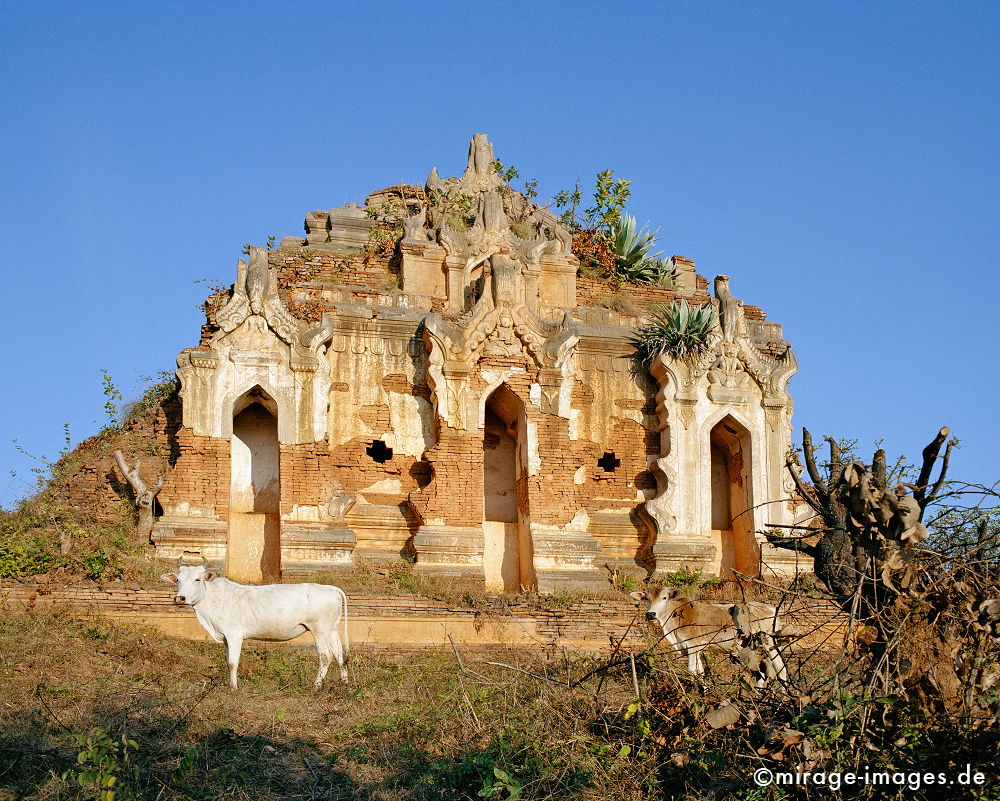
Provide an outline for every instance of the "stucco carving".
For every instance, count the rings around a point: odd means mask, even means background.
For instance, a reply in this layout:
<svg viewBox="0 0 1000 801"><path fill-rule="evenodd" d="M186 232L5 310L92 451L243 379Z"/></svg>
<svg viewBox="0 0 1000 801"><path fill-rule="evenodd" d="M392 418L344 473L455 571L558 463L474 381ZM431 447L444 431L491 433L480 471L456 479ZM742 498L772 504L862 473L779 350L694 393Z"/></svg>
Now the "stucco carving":
<svg viewBox="0 0 1000 801"><path fill-rule="evenodd" d="M333 329L328 315L312 326L295 318L284 305L278 291L276 270L270 267L266 250L252 246L249 264L240 258L231 299L215 314L219 329L203 347L183 350L178 357L178 376L180 380L184 424L200 435L225 438L231 435L233 406L242 395L258 386L270 397L276 407L279 439L290 444L322 440L326 434L326 413L330 383L328 364L323 357Z"/></svg>
<svg viewBox="0 0 1000 801"><path fill-rule="evenodd" d="M487 401L504 383L523 406L515 454L521 493L518 522L528 534L538 588L605 582L594 566L604 562L712 569L716 545L710 528L710 438L731 423L742 438L729 466L731 480L745 483L754 502L789 498L783 464L792 410L786 382L795 371L795 356L782 350L782 328L733 298L724 275L716 279L714 304L721 316L703 355L691 361L661 360L654 364L657 425L650 410L651 385L633 374L628 338L637 317L587 305L596 289L582 282L579 306L571 234L551 212L514 190L495 172L493 147L483 134L475 135L462 176L446 179L432 171L424 188L400 184L368 195L367 209L352 205L306 215L306 238L286 237L278 254L255 249L239 264L233 291L199 344L178 356L184 423L199 437L183 437L182 454L157 540L164 554L189 542L220 558L226 554L229 452L233 413L256 401L277 417L281 476L281 550L283 563L349 565L356 556L386 559L403 552L416 555L418 569L474 578L486 569L487 528L478 525L480 453L492 447L487 428L498 408ZM400 224L398 248L389 259L362 262L356 257L369 240L371 209ZM330 310L314 323L301 322L284 305L274 263L308 276L295 289L297 299L313 301ZM673 257L679 275L676 295L703 304L707 284L688 259ZM790 503L754 510L754 526L781 519ZM668 294L664 288L634 288L640 307ZM617 451L618 472L601 470L604 451ZM392 453L386 462L367 451L375 438ZM335 282L326 275L340 272L351 281Z"/></svg>
<svg viewBox="0 0 1000 801"><path fill-rule="evenodd" d="M762 506L751 511L754 531L770 522L781 522L787 513L786 504L766 505L770 501L786 501L789 491L780 478L789 439L788 420L792 410L786 384L798 367L790 348L777 358L761 352L752 342L742 304L732 296L727 275L715 278L715 301L720 320L709 336L707 350L697 358L683 360L662 356L652 364L652 373L659 386L657 412L662 433L661 454L649 467L657 478L657 495L644 504L658 531L652 554L661 569L677 560L667 555L682 545L702 554L701 558L712 560L710 541L711 487L709 473L709 440L711 429L728 415L747 429L752 497ZM675 492L672 485L677 477L684 476L682 491ZM673 414L680 425L667 424Z"/></svg>
<svg viewBox="0 0 1000 801"><path fill-rule="evenodd" d="M572 372L569 368L570 359L579 340L579 330L567 311L559 323L547 322L534 313L525 302L526 285L522 269L511 259L503 255L491 256L491 277L468 319L452 321L439 314L431 313L424 320L424 338L428 351L428 378L433 398L442 417L454 428L467 429L475 419L468 407L467 379L473 367L483 355L512 357L524 354L541 369L543 411L569 416L568 404L560 403L566 382L572 382Z"/></svg>
<svg viewBox="0 0 1000 801"><path fill-rule="evenodd" d="M484 267L496 256L502 256L515 263L522 270L528 290L524 300L531 309L537 309L540 293L547 304L574 306L576 257L571 254L572 235L553 214L512 189L497 175L494 165L493 147L484 134L476 134L471 141L466 170L460 178L442 179L434 168L426 181L427 207L404 222L404 235L402 241L404 288L410 283L424 288L435 284L421 273L433 272L435 260L442 261L446 273L445 290L451 309L466 310L475 303L475 286L482 280Z"/></svg>

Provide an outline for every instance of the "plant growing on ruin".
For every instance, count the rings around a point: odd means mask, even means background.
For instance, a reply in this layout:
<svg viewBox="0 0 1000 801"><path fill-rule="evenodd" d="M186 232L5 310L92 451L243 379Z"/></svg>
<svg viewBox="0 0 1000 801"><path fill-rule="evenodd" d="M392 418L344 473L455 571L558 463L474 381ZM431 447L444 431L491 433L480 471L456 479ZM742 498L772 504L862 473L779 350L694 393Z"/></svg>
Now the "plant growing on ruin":
<svg viewBox="0 0 1000 801"><path fill-rule="evenodd" d="M662 253L651 254L650 251L658 239L658 231L650 231L645 225L639 230L635 217L625 213L614 227L612 240L619 267L623 270L629 272L637 270L643 263L660 257Z"/></svg>
<svg viewBox="0 0 1000 801"><path fill-rule="evenodd" d="M592 301L594 305L603 307L623 315L635 316L639 316L639 309L634 302L632 296L628 293L619 289L617 289L611 292L602 294L596 297Z"/></svg>
<svg viewBox="0 0 1000 801"><path fill-rule="evenodd" d="M0 578L8 578L25 577L45 573L65 562L60 557L58 544L50 533L40 529L21 529L15 523L16 519L12 514L9 521L0 522Z"/></svg>
<svg viewBox="0 0 1000 801"><path fill-rule="evenodd" d="M444 190L432 192L429 199L433 217L441 223L445 223L456 230L463 231L468 230L475 222L475 215L473 211L474 198L459 187L457 178L450 178L445 181Z"/></svg>
<svg viewBox="0 0 1000 801"><path fill-rule="evenodd" d="M275 235L266 236L266 241L259 244L258 246L263 248L268 251L273 250L277 239ZM249 255L253 246L253 243L245 243L241 251L244 255Z"/></svg>
<svg viewBox="0 0 1000 801"><path fill-rule="evenodd" d="M493 168L497 175L504 183L507 190L514 191L512 183L515 178L519 177L519 172L517 168L513 166L506 166L498 159L494 159L493 164ZM533 201L537 196L538 179L530 179L525 181L524 185L523 194L528 201Z"/></svg>
<svg viewBox="0 0 1000 801"><path fill-rule="evenodd" d="M679 359L693 359L707 350L709 346L709 335L718 322L718 315L711 306L690 308L686 300L669 305L655 304L650 309L650 322L636 331L629 340L635 349L634 355L646 369L659 356L664 355Z"/></svg>
<svg viewBox="0 0 1000 801"><path fill-rule="evenodd" d="M116 426L118 422L120 411L119 403L124 400L122 395L110 374L107 370L101 368L102 378L103 392L107 400L104 405L104 409L108 420L107 427L111 428Z"/></svg>
<svg viewBox="0 0 1000 801"><path fill-rule="evenodd" d="M635 218L625 213L614 227L612 249L615 255L615 273L625 281L633 283L645 283L669 286L673 284L674 272L673 266L662 258L662 252L650 253L652 246L659 240L658 231L651 231L645 226L638 230Z"/></svg>
<svg viewBox="0 0 1000 801"><path fill-rule="evenodd" d="M371 221L365 246L365 256L371 256L387 258L393 254L397 243L403 233L403 221L407 214L407 208L401 201L391 200L376 206L366 208L366 218Z"/></svg>
<svg viewBox="0 0 1000 801"><path fill-rule="evenodd" d="M152 415L155 415L157 409L179 392L179 383L175 373L171 371L160 371L154 376L140 376L145 385L139 389L143 392L138 399L133 402L126 403L123 408L123 416L126 422L136 418Z"/></svg>
<svg viewBox="0 0 1000 801"><path fill-rule="evenodd" d="M580 261L580 275L614 282L645 283L672 287L675 277L673 266L658 253L649 253L658 238L658 231L651 231L645 226L638 228L634 217L623 213L624 207L630 195L630 180L614 179L614 171L606 170L597 174L592 206L579 210L583 199L578 181L574 189L557 192L553 198L553 203L557 209L564 209L559 220L571 230L573 237L572 251Z"/></svg>
<svg viewBox="0 0 1000 801"><path fill-rule="evenodd" d="M564 190L556 193L552 199L556 208L566 208L561 217L562 222L572 230L593 230L610 239L621 217L625 205L630 195L630 180L622 179L614 179L614 171L606 170L597 174L593 196L595 204L582 210L582 216L578 216L578 208L583 199L578 181L573 191Z"/></svg>

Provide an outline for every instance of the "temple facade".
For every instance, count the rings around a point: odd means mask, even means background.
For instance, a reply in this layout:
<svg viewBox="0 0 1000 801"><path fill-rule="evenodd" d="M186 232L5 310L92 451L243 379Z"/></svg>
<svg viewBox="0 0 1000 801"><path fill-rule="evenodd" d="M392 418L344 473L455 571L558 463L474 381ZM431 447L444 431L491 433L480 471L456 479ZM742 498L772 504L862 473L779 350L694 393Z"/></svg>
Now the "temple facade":
<svg viewBox="0 0 1000 801"><path fill-rule="evenodd" d="M793 554L769 549L758 532L773 524L793 523L794 507L786 469L792 402L786 387L797 366L780 326L732 296L726 275L714 278L713 294L691 260L673 256L673 286L626 285L627 307L608 301L608 285L579 275L572 234L552 212L510 188L495 171L492 145L479 133L472 140L464 175L445 180L432 170L425 187L397 186L374 192L365 203L306 215L306 237L286 237L276 251L251 247L230 290L210 298L200 343L177 357L183 415L174 462L158 498L161 510L153 535L158 556L200 552L237 580L261 581L288 571L350 569L360 561L412 560L419 571L477 579L493 590L607 586L607 566L644 573L690 569L718 575L788 570ZM713 305L719 314L705 353L693 361L659 357L648 370L636 361L629 340L653 304L683 300L694 306Z"/></svg>

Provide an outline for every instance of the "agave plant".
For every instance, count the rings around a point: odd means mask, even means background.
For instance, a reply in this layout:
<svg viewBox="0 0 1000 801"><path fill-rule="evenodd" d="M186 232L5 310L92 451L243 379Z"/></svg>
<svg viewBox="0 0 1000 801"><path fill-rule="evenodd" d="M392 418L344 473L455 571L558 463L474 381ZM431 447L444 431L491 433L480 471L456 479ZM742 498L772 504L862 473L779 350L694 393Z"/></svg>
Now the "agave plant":
<svg viewBox="0 0 1000 801"><path fill-rule="evenodd" d="M628 281L648 283L655 283L658 279L661 271L659 267L661 253L650 254L650 250L658 238L658 231L649 231L647 227L638 230L635 218L630 215L623 215L613 230L612 248L616 256L616 268L620 275Z"/></svg>
<svg viewBox="0 0 1000 801"><path fill-rule="evenodd" d="M668 259L655 258L647 258L626 273L619 266L618 271L626 281L634 283L645 283L665 287L674 287L676 279L676 270L674 266Z"/></svg>
<svg viewBox="0 0 1000 801"><path fill-rule="evenodd" d="M668 305L656 304L650 308L651 322L637 330L629 341L635 348L634 356L647 368L658 356L667 355L679 359L691 359L703 353L708 347L709 334L718 322L718 316L710 305L690 309L686 300Z"/></svg>

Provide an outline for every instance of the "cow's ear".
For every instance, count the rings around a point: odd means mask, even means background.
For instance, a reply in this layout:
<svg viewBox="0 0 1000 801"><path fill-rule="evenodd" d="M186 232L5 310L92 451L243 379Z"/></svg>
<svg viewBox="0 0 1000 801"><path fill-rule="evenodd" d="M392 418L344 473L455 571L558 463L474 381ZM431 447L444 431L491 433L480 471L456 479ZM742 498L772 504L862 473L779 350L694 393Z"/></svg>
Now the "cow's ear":
<svg viewBox="0 0 1000 801"><path fill-rule="evenodd" d="M211 572L206 572L203 577L205 581L210 581L216 578L216 574Z"/></svg>
<svg viewBox="0 0 1000 801"><path fill-rule="evenodd" d="M647 596L645 592L638 591L630 592L630 596L635 600L640 601L647 600Z"/></svg>
<svg viewBox="0 0 1000 801"><path fill-rule="evenodd" d="M163 574L159 577L164 581L171 583L176 583L178 579L176 575L172 573Z"/></svg>

